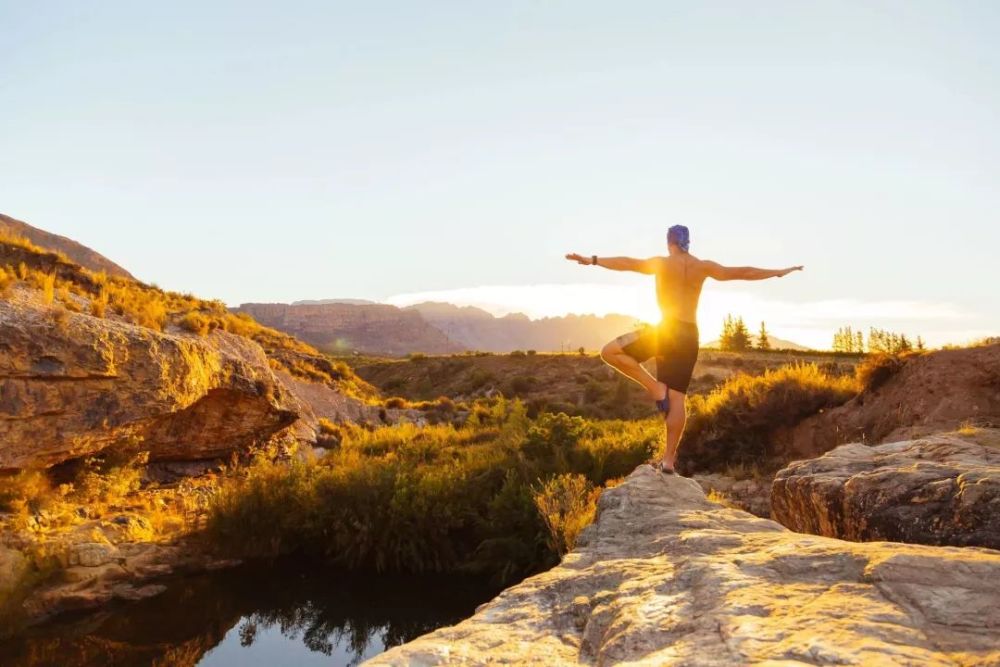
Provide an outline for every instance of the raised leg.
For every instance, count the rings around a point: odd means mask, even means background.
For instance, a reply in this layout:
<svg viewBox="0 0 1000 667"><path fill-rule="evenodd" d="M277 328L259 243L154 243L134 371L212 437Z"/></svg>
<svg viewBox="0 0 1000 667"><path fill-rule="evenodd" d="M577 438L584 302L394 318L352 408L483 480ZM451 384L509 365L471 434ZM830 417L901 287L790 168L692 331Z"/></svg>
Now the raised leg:
<svg viewBox="0 0 1000 667"><path fill-rule="evenodd" d="M604 346L601 351L601 359L627 377L643 386L653 400L661 400L668 394L666 385L658 381L649 373L632 357L625 353L619 343L615 339Z"/></svg>

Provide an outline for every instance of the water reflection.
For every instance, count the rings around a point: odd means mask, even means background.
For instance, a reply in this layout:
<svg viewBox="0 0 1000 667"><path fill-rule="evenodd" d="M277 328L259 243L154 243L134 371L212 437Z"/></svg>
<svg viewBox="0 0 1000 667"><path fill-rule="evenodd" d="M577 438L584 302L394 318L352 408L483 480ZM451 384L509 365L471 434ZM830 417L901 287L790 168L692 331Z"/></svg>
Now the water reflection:
<svg viewBox="0 0 1000 667"><path fill-rule="evenodd" d="M223 667L251 665L352 665L427 632L470 616L476 607L498 592L475 579L452 576L403 576L361 575L296 563L282 562L266 566L256 565L168 582L168 590L156 598L131 604L118 605L97 613L61 619L32 629L0 646L0 665L18 667L107 665L136 666L190 666Z"/></svg>

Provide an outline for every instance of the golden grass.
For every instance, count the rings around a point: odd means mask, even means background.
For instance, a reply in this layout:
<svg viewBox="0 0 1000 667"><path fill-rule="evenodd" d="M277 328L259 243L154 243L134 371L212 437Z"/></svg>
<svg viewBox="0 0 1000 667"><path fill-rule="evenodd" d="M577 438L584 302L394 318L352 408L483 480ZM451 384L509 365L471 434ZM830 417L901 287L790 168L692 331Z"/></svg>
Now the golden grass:
<svg viewBox="0 0 1000 667"><path fill-rule="evenodd" d="M375 399L377 392L342 363L329 361L312 347L284 333L262 326L245 313L231 314L223 302L202 300L191 295L167 291L126 278L109 276L103 272L93 272L71 262L63 255L42 249L21 238L0 234L0 248L7 258L7 264L0 264L0 293L6 292L15 282L22 282L38 290L43 303L52 304L57 293L63 306L75 311L84 310L94 317L116 317L136 325L158 331L177 330L205 336L216 329L253 340L262 346L275 366L301 378L334 386L343 393L367 400Z"/></svg>
<svg viewBox="0 0 1000 667"><path fill-rule="evenodd" d="M776 463L772 459L772 435L779 429L792 426L807 417L845 402L857 394L859 387L857 379L851 376L829 375L814 364L792 364L757 375L740 374L732 377L707 396L694 396L689 398L687 428L680 452L682 458L696 470L716 470L735 465L755 465L768 469Z"/></svg>

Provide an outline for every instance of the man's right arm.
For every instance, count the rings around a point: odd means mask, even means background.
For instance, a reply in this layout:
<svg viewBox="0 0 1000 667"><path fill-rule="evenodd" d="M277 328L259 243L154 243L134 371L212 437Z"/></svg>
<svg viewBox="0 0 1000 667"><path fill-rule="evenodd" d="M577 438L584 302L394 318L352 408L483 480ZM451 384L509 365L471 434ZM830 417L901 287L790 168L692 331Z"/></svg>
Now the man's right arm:
<svg viewBox="0 0 1000 667"><path fill-rule="evenodd" d="M761 280L774 277L782 277L794 271L802 270L803 266L798 266L781 269L765 269L753 267L727 267L711 261L705 261L706 275L719 281L740 280Z"/></svg>

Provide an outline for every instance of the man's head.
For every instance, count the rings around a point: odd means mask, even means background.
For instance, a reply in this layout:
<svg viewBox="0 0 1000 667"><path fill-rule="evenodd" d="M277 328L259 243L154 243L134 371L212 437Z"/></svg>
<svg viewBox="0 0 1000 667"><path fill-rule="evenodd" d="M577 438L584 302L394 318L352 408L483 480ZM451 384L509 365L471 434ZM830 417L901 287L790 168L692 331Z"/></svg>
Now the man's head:
<svg viewBox="0 0 1000 667"><path fill-rule="evenodd" d="M689 252L690 238L690 234L688 228L683 225L674 225L668 229L667 240L669 249L685 253Z"/></svg>

